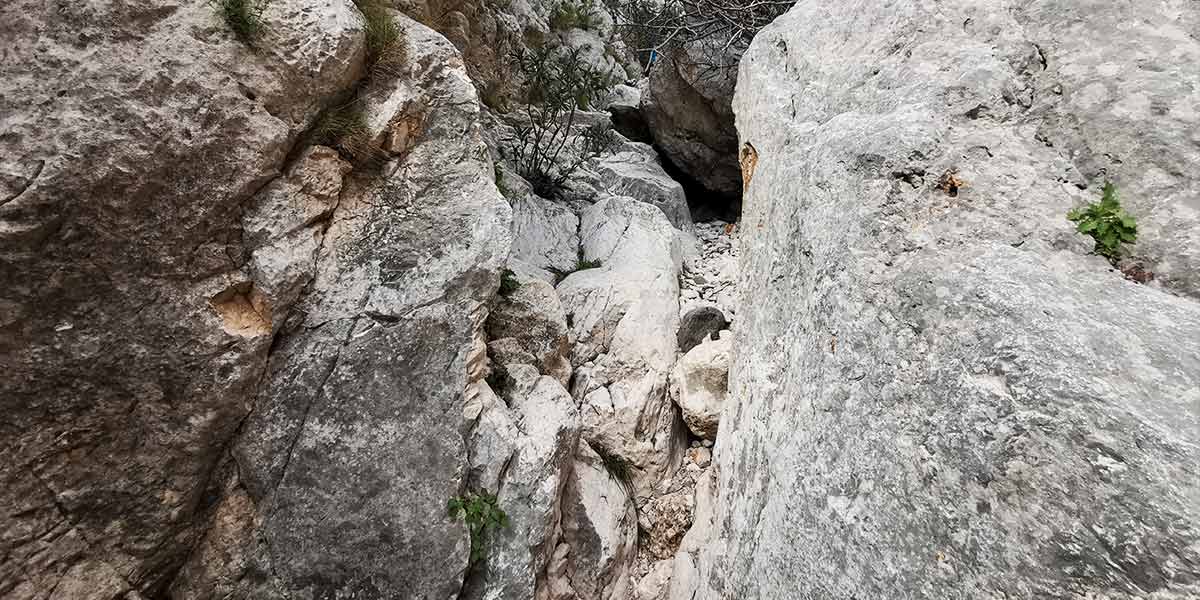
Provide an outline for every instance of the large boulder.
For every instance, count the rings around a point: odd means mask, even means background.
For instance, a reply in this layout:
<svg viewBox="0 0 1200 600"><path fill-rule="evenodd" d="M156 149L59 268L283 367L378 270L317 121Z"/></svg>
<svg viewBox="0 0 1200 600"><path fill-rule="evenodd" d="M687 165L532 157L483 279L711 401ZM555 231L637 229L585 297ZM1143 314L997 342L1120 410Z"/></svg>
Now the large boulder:
<svg viewBox="0 0 1200 600"><path fill-rule="evenodd" d="M710 306L704 306L690 310L681 317L679 329L676 334L676 340L680 351L685 353L689 352L704 341L710 339L716 339L721 331L727 328L729 324L724 314L720 309Z"/></svg>
<svg viewBox="0 0 1200 600"><path fill-rule="evenodd" d="M374 80L358 96L375 139L401 139L400 130L409 132L406 144L387 146L384 164L348 177L325 224L304 296L278 335L258 391L256 406L233 449L240 490L226 495L218 514L237 514L246 525L233 543L226 536L209 536L194 555L171 593L181 597L288 598L349 596L443 598L458 594L467 567L469 542L466 525L447 516L446 501L462 492L467 476L487 477L489 473L470 470L461 417L468 387L482 394L481 331L509 247L510 211L495 186L479 128L479 107L473 87L453 46L432 30L397 15L409 64L396 81ZM230 545L246 549L246 561L204 561ZM248 518L241 514L247 504L255 509Z"/></svg>
<svg viewBox="0 0 1200 600"><path fill-rule="evenodd" d="M804 2L759 34L743 60L735 105L750 178L742 227L742 306L739 314L731 394L717 442L720 478L715 545L700 561L700 598L865 597L1130 597L1191 598L1200 593L1200 226L1196 221L1200 159L1200 39L1200 6L1063 2L1020 5L951 1L877 4ZM1064 216L1074 206L1099 199L1104 180L1114 180L1141 229L1132 251L1158 279L1139 284L1090 253L1092 245Z"/></svg>
<svg viewBox="0 0 1200 600"><path fill-rule="evenodd" d="M737 78L738 56L723 48L702 41L684 46L669 53L652 67L641 98L641 110L656 145L675 166L712 193L735 199L740 197L742 189L737 160L738 140L731 103Z"/></svg>
<svg viewBox="0 0 1200 600"><path fill-rule="evenodd" d="M536 366L542 373L553 377L564 386L568 386L572 370L569 358L569 331L564 310L553 286L538 278L517 272L509 276L516 289L501 292L499 300L489 316L487 323L490 351L499 364L522 363Z"/></svg>
<svg viewBox="0 0 1200 600"><path fill-rule="evenodd" d="M562 498L562 539L558 552L559 564L552 566L547 582L547 596L553 600L584 598L600 600L624 600L631 591L630 570L637 548L637 522L635 505L626 485L604 460L585 443L581 443Z"/></svg>
<svg viewBox="0 0 1200 600"><path fill-rule="evenodd" d="M362 72L364 45L361 25L350 3L271 2L262 16L268 24L253 47L239 41L211 5L200 0L46 3L39 0L11 0L0 6L0 216L0 453L0 595L7 599L159 596L204 533L223 485L221 459L247 414L281 318L299 291L294 273L269 270L278 262L257 251L283 237L250 240L243 217L256 193L286 172L298 138L317 113L349 88ZM295 257L310 259L320 227L301 220L293 236ZM321 177L340 187L339 160L305 154L299 171L328 169ZM315 189L296 202L325 203L327 192ZM310 216L319 221L327 208L312 206Z"/></svg>
<svg viewBox="0 0 1200 600"><path fill-rule="evenodd" d="M695 436L710 440L716 439L722 410L727 397L728 379L733 337L730 331L723 331L718 340L706 340L681 357L672 371L670 379L670 396L681 409L683 420Z"/></svg>
<svg viewBox="0 0 1200 600"><path fill-rule="evenodd" d="M614 195L631 197L658 207L676 229L693 234L695 229L683 187L665 172L654 149L645 144L631 142L625 144L614 152L599 159L593 168L598 176L600 188Z"/></svg>

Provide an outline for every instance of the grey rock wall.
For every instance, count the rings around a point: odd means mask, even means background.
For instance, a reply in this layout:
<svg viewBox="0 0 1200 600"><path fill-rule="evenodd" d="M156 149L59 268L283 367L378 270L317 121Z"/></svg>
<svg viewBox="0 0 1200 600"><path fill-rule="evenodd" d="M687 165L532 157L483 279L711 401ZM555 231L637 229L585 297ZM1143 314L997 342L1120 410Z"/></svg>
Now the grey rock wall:
<svg viewBox="0 0 1200 600"><path fill-rule="evenodd" d="M1116 4L1100 2L992 3L891 1L887 2L804 2L759 34L742 62L735 107L748 182L741 231L741 287L730 395L717 440L718 485L712 543L700 553L698 598L1059 598L1194 598L1200 591L1200 299L1196 292L1200 149L1199 5L1187 2ZM1157 276L1149 285L1130 281L1098 256L1065 218L1068 209L1098 199L1105 179L1114 181L1142 228L1132 256ZM962 184L944 185L949 172Z"/></svg>
<svg viewBox="0 0 1200 600"><path fill-rule="evenodd" d="M274 1L263 17L270 23L255 51L236 40L211 6L201 0L179 1L49 3L19 0L0 6L0 243L0 412L0 596L7 598L115 598L127 593L161 594L198 539L221 487L219 464L241 422L265 367L275 321L272 309L296 293L280 278L276 289L255 286L248 257L257 245L242 223L249 199L281 174L297 138L315 114L360 77L364 38L351 4Z"/></svg>

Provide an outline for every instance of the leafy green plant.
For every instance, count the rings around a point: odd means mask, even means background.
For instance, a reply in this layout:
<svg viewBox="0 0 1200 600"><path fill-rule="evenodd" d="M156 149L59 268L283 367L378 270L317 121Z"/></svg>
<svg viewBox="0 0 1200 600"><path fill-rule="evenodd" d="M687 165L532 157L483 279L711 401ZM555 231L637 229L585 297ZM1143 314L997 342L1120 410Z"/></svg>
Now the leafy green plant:
<svg viewBox="0 0 1200 600"><path fill-rule="evenodd" d="M1111 182L1105 184L1102 198L1099 203L1093 203L1081 208L1072 209L1066 217L1077 224L1077 230L1092 237L1095 242L1094 253L1108 259L1111 263L1116 264L1122 251L1122 244L1137 242L1137 228L1136 219L1121 207L1115 186Z"/></svg>
<svg viewBox="0 0 1200 600"><path fill-rule="evenodd" d="M264 25L263 14L268 6L270 0L210 0L210 4L215 7L227 24L242 41L249 43L259 34Z"/></svg>
<svg viewBox="0 0 1200 600"><path fill-rule="evenodd" d="M508 269L503 269L501 276L501 280L499 290L500 295L505 297L510 295L519 289L521 285L516 277L514 272Z"/></svg>
<svg viewBox="0 0 1200 600"><path fill-rule="evenodd" d="M566 31L573 29L589 30L598 28L601 22L595 6L593 0L565 0L555 5L550 15L550 25L553 30L560 31Z"/></svg>
<svg viewBox="0 0 1200 600"><path fill-rule="evenodd" d="M367 51L367 63L372 77L395 77L402 74L406 59L401 30L395 21L389 5L385 0L354 0L355 5L362 15L364 20Z"/></svg>
<svg viewBox="0 0 1200 600"><path fill-rule="evenodd" d="M585 163L605 152L614 144L613 136L606 126L599 124L580 130L576 123L579 111L588 109L597 98L606 91L611 81L611 75L595 69L584 59L580 48L567 49L544 46L532 50L522 49L514 57L525 83L523 94L525 125L516 128L516 139L512 149L512 157L519 174L530 183L535 193L543 197L552 197L558 193L572 174Z"/></svg>
<svg viewBox="0 0 1200 600"><path fill-rule="evenodd" d="M448 510L451 518L463 517L470 534L470 560L472 565L485 557L487 537L495 530L507 526L509 521L505 512L498 507L496 496L484 490L477 494L472 493L451 498L448 502Z"/></svg>

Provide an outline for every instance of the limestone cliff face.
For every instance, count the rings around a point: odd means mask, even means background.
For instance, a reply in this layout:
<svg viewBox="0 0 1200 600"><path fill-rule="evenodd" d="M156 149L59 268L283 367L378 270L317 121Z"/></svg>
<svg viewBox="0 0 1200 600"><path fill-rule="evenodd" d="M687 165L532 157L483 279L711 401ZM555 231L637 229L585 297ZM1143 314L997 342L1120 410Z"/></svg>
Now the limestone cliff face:
<svg viewBox="0 0 1200 600"><path fill-rule="evenodd" d="M702 552L699 598L1196 597L1200 589L1200 269L1200 178L1200 70L1200 6L1188 1L1151 4L920 2L804 2L759 34L743 60L735 103L747 182L742 228L742 307L737 324L730 398L716 443L719 477L712 544ZM1098 256L1065 218L1068 209L1098 199L1105 179L1115 182L1142 228L1132 256L1156 277L1148 284L1129 281Z"/></svg>
<svg viewBox="0 0 1200 600"><path fill-rule="evenodd" d="M477 340L508 251L511 212L496 188L479 121L480 104L460 56L441 35L394 12L408 59L396 77L364 79L362 21L352 2L272 1L263 16L266 27L251 45L238 41L208 2L10 3L0 10L4 26L0 105L0 404L6 416L0 430L0 595L6 598L231 597L449 597L458 592L467 563L467 529L446 514L446 501L462 488L468 458L460 428L464 390L482 374ZM370 165L354 163L304 136L320 111L355 100L379 154Z"/></svg>
<svg viewBox="0 0 1200 600"><path fill-rule="evenodd" d="M0 505L4 514L0 550L0 597L117 597L129 590L160 591L195 543L217 487L217 465L245 415L265 365L281 299L259 289L247 267L252 248L241 219L251 198L281 174L300 134L316 114L360 77L364 38L351 4L274 1L264 17L272 24L254 52L235 40L205 1L135 3L82 3L6 2L0 12L3 25L0 74L0 380L0 456Z"/></svg>

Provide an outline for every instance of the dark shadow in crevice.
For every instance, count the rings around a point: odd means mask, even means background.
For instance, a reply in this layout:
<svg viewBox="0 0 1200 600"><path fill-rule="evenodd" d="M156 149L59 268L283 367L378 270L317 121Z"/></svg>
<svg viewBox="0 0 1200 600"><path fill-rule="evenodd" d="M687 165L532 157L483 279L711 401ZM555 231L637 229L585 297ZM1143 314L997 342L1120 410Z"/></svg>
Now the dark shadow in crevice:
<svg viewBox="0 0 1200 600"><path fill-rule="evenodd" d="M682 185L693 221L698 223L718 220L730 223L736 223L741 217L742 199L740 195L732 195L714 191L709 189L674 164L670 159L656 144L655 147L664 171L673 179Z"/></svg>

